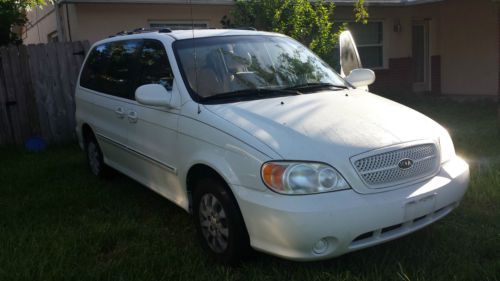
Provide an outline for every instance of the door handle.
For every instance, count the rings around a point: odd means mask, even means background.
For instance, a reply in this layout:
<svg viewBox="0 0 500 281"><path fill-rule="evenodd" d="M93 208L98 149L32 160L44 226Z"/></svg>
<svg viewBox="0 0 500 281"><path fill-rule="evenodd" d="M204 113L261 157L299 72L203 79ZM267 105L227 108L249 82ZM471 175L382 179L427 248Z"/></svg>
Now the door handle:
<svg viewBox="0 0 500 281"><path fill-rule="evenodd" d="M133 111L130 111L127 116L128 119L130 123L136 123L138 120L138 116L137 112Z"/></svg>
<svg viewBox="0 0 500 281"><path fill-rule="evenodd" d="M117 117L121 119L124 118L125 112L123 108L121 107L117 107L115 110L115 112L117 116Z"/></svg>

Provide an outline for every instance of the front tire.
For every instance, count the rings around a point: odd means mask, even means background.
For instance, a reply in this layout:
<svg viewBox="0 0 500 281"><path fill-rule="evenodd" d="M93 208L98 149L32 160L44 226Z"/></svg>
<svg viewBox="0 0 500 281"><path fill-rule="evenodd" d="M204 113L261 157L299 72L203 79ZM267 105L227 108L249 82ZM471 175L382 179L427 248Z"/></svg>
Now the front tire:
<svg viewBox="0 0 500 281"><path fill-rule="evenodd" d="M214 258L219 262L226 264L235 264L248 255L250 251L249 240L248 234L240 211L233 196L228 189L226 185L217 180L211 179L204 179L198 181L196 185L193 198L194 206L194 218L199 238L204 249Z"/></svg>

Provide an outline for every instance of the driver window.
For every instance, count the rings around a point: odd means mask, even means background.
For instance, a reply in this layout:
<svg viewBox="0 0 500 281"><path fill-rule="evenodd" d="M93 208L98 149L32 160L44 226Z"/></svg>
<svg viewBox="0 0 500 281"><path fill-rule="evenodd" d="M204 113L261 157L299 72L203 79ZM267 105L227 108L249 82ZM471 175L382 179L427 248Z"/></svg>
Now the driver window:
<svg viewBox="0 0 500 281"><path fill-rule="evenodd" d="M156 40L145 40L143 44L141 52L139 56L140 68L141 69L139 81L139 85L152 84L162 84L167 90L171 90L174 78L167 54L162 43Z"/></svg>

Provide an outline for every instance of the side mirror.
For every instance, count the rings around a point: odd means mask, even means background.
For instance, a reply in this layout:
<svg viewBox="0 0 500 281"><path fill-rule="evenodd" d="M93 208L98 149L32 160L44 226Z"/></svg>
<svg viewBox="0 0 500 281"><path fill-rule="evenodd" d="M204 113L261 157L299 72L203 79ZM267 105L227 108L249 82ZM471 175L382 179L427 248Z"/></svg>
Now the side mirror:
<svg viewBox="0 0 500 281"><path fill-rule="evenodd" d="M373 84L376 78L375 74L372 70L360 68L361 69L355 69L351 71L349 75L345 78L348 82L357 88L360 87L365 87L370 85Z"/></svg>
<svg viewBox="0 0 500 281"><path fill-rule="evenodd" d="M159 84L146 84L148 85L143 85L137 88L135 92L135 99L140 103L145 105L171 107L171 103L170 103L172 95L170 92L165 89L165 87Z"/></svg>

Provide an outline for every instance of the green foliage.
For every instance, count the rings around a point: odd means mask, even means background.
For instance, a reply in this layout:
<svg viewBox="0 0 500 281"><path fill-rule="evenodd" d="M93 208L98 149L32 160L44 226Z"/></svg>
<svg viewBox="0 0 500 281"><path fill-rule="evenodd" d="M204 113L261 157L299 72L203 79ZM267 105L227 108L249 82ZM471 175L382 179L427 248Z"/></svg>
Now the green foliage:
<svg viewBox="0 0 500 281"><path fill-rule="evenodd" d="M235 8L232 11L233 24L225 16L221 22L226 27L243 26L250 27L254 27L260 30L272 31L285 34L299 41L308 47L328 62L332 60L331 55L336 44L339 33L343 30L343 26L338 24L334 25L334 14L335 6L333 2L301 0L236 0ZM364 6L364 0L358 0L355 5L354 12L356 21L366 23L368 18L368 13Z"/></svg>
<svg viewBox="0 0 500 281"><path fill-rule="evenodd" d="M354 8L354 12L356 20L356 22L360 22L364 24L366 24L368 21L369 14L364 5L365 1L366 0L359 0L355 3Z"/></svg>
<svg viewBox="0 0 500 281"><path fill-rule="evenodd" d="M26 11L32 8L45 5L47 2L44 0L0 0L0 46L10 44L20 44L21 40L16 33L12 32L12 28L15 26L24 26L27 22Z"/></svg>

